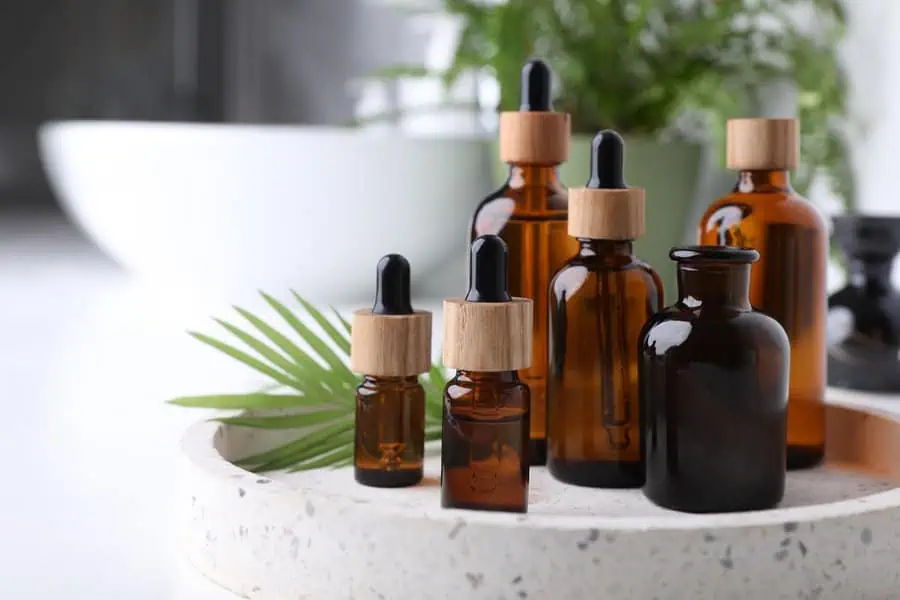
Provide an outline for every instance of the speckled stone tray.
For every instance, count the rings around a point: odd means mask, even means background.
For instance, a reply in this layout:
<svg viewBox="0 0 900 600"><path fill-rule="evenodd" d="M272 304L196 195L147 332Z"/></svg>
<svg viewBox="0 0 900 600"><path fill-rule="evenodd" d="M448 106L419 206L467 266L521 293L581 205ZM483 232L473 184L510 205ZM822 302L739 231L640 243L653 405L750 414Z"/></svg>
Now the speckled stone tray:
<svg viewBox="0 0 900 600"><path fill-rule="evenodd" d="M425 484L414 488L382 490L355 485L350 468L260 477L237 468L226 460L279 443L272 433L198 424L185 435L180 486L182 546L191 564L210 579L247 598L271 600L296 599L355 599L398 600L563 598L601 600L900 598L900 490L895 482L900 480L900 423L889 416L846 405L829 407L829 452L827 465L816 470L789 474L785 502L776 510L728 515L688 515L657 508L635 490L594 490L569 486L553 480L544 469L533 469L528 515L442 510L439 505L439 464L434 457L427 462Z"/></svg>

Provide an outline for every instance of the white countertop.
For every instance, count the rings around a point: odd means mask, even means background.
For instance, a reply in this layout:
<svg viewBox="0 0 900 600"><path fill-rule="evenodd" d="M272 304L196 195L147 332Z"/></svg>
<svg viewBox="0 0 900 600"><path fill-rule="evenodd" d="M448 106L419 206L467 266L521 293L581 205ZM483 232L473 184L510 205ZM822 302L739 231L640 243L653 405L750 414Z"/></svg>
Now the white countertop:
<svg viewBox="0 0 900 600"><path fill-rule="evenodd" d="M199 577L176 555L173 526L173 467L180 437L187 425L203 417L203 413L169 406L163 401L177 395L244 389L258 381L247 369L192 340L183 331L188 325L197 326L207 309L185 309L183 290L149 290L109 261L59 217L0 221L0 338L4 341L0 373L0 397L8 425L0 436L4 468L4 493L0 494L0 579L5 597L18 600L76 598L232 600L236 597ZM891 412L898 401L888 397L862 402Z"/></svg>
<svg viewBox="0 0 900 600"><path fill-rule="evenodd" d="M0 374L0 399L7 422L0 439L4 463L3 492L0 496L0 579L5 597L20 600L78 598L233 600L233 596L195 574L176 557L172 527L172 466L184 428L203 414L165 405L164 400L179 394L209 392L249 384L248 373L183 334L185 320L194 318L166 308L57 217L0 222L0 339L4 340Z"/></svg>

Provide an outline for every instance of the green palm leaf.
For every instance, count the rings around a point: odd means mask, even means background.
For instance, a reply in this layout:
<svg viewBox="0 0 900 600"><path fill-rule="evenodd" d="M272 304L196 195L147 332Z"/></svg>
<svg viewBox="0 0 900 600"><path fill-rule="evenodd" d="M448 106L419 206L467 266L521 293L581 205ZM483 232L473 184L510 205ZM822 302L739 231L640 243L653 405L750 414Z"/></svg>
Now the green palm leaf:
<svg viewBox="0 0 900 600"><path fill-rule="evenodd" d="M293 379L296 374L296 364L262 341L239 328L221 319L213 319L230 333L239 339L268 361L274 366L281 370L289 377Z"/></svg>
<svg viewBox="0 0 900 600"><path fill-rule="evenodd" d="M332 311L335 316L341 324L345 330L348 337L348 340L351 333L351 326L349 322L345 319L334 309Z"/></svg>
<svg viewBox="0 0 900 600"><path fill-rule="evenodd" d="M293 472L317 468L332 466L335 462L339 462L353 458L353 450L352 446L344 446L336 448L325 454L321 454L317 457L299 464L288 469Z"/></svg>
<svg viewBox="0 0 900 600"><path fill-rule="evenodd" d="M245 466L262 465L285 460L295 456L302 456L304 452L327 440L333 436L337 436L353 429L353 418L348 416L335 423L320 427L311 432L307 432L293 441L267 451L249 456L235 461L236 465Z"/></svg>
<svg viewBox="0 0 900 600"><path fill-rule="evenodd" d="M262 294L266 300L296 332L318 355L329 367L335 374L348 374L352 375L343 358L339 357L324 341L317 337L315 333L295 315L282 304L272 297L265 294Z"/></svg>
<svg viewBox="0 0 900 600"><path fill-rule="evenodd" d="M295 292L291 291L293 295L306 311L326 333L329 337L342 351L344 355L349 356L350 350L350 342L348 338L340 333L323 314L316 309L313 305L306 301Z"/></svg>
<svg viewBox="0 0 900 600"><path fill-rule="evenodd" d="M273 409L284 409L298 407L312 407L319 406L320 402L301 395L253 393L249 394L229 394L181 397L170 400L169 403L185 407L211 408L215 409L234 410Z"/></svg>
<svg viewBox="0 0 900 600"><path fill-rule="evenodd" d="M334 421L347 414L347 410L332 410L321 409L313 411L293 414L274 416L261 416L257 417L249 416L226 417L215 419L222 423L237 426L265 429L297 429Z"/></svg>
<svg viewBox="0 0 900 600"><path fill-rule="evenodd" d="M192 337L224 353L267 376L278 383L288 387L296 388L297 382L290 377L279 371L268 366L244 352L211 337L197 332L188 332Z"/></svg>
<svg viewBox="0 0 900 600"><path fill-rule="evenodd" d="M235 306L235 311L259 333L261 338L223 319L214 320L246 347L247 351L202 333L188 332L197 340L231 357L267 377L269 381L256 392L243 394L220 394L178 397L168 402L183 407L246 411L246 414L216 418L223 425L271 430L297 430L296 439L268 450L234 461L238 465L257 472L285 469L293 471L352 465L353 460L355 389L360 379L349 370L351 324L332 308L333 321L295 292L291 292L303 311L296 313L272 296L261 292L262 297L278 314L289 328L283 331L246 310ZM441 436L442 400L445 379L441 365L435 365L419 379L426 393L426 441L438 440ZM324 333L320 336L304 322L304 317L312 320ZM296 335L306 348L289 338ZM258 414L276 409L280 414ZM269 393L286 389L287 393Z"/></svg>

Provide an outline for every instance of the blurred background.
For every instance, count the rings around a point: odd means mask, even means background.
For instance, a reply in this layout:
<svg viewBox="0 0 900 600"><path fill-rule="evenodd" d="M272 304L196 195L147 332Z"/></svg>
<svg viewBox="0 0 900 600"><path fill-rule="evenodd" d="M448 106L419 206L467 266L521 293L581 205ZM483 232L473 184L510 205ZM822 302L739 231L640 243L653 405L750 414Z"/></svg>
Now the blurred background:
<svg viewBox="0 0 900 600"><path fill-rule="evenodd" d="M182 332L233 304L258 306L256 289L283 296L291 287L312 300L348 307L369 301L375 260L386 252L403 252L412 262L417 294L424 302L458 292L464 280L465 227L475 205L503 177L494 146L498 109L517 106L518 69L528 57L544 56L556 71L556 107L573 113L573 155L560 174L566 185L581 185L587 176L587 139L600 127L616 127L627 138L629 183L648 188L649 234L638 251L663 270L665 249L692 237L694 224L706 205L731 186L732 176L721 168L723 125L728 116L800 116L804 164L793 180L824 212L900 213L894 190L900 120L900 6L893 0L706 0L685 1L574 0L419 0L91 0L0 0L0 340L0 401L12 421L0 438L0 450L14 458L0 503L0 581L19 598L66 597L73 587L96 597L219 597L168 566L175 552L164 526L167 483L182 427L198 416L162 405L171 396L233 389L248 382L229 362L193 345ZM845 278L839 261L833 264L829 287L838 288Z"/></svg>
<svg viewBox="0 0 900 600"><path fill-rule="evenodd" d="M360 301L368 295L371 263L389 250L411 257L418 293L437 298L458 288L465 275L458 248L472 207L504 172L495 159L496 110L516 108L518 68L528 57L545 56L556 70L556 107L573 113L573 154L560 173L566 185L580 185L587 170L587 140L599 127L617 127L629 141L629 181L648 189L649 236L638 244L639 253L666 272L666 248L693 236L694 223L707 204L730 186L732 175L721 169L723 124L729 116L800 116L804 163L794 183L829 214L860 207L870 211L891 211L892 142L900 120L896 99L900 83L888 58L897 50L892 32L898 10L888 1L785 0L760 2L677 2L362 0L195 0L124 3L102 0L87 8L56 0L39 0L18 8L4 2L0 30L0 68L5 88L0 104L0 220L21 218L24 211L62 220L129 273L157 284L182 287L206 309L251 298L246 290L294 288L316 301ZM318 260L318 250L328 247L331 261ZM352 249L338 239L362 240Z"/></svg>

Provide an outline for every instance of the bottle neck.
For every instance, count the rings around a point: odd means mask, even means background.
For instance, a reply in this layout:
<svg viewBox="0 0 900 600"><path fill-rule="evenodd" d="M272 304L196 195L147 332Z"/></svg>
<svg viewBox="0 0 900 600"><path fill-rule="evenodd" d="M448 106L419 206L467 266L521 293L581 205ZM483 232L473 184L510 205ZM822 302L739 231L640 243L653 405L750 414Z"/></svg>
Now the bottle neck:
<svg viewBox="0 0 900 600"><path fill-rule="evenodd" d="M776 170L743 170L739 171L736 183L733 191L739 193L755 193L759 194L776 193L792 193L793 189L791 185L790 172L784 169Z"/></svg>
<svg viewBox="0 0 900 600"><path fill-rule="evenodd" d="M681 263L677 269L677 281L679 302L692 309L703 306L728 308L738 310L750 310L749 293L751 264L706 264L699 266L695 263Z"/></svg>
<svg viewBox="0 0 900 600"><path fill-rule="evenodd" d="M517 383L520 381L516 371L479 372L470 370L461 369L457 370L456 377L460 380L470 382L474 384L494 384Z"/></svg>
<svg viewBox="0 0 900 600"><path fill-rule="evenodd" d="M566 206L566 199L565 190L559 181L556 165L509 164L509 175L504 188L515 192L517 210L528 212L541 212L549 209L564 210Z"/></svg>
<svg viewBox="0 0 900 600"><path fill-rule="evenodd" d="M514 188L532 186L550 186L559 184L557 165L540 165L513 163L508 163L508 173L507 186Z"/></svg>
<svg viewBox="0 0 900 600"><path fill-rule="evenodd" d="M579 256L586 257L598 257L602 258L622 256L631 256L633 253L633 241L604 240L585 238L577 238L579 245Z"/></svg>

